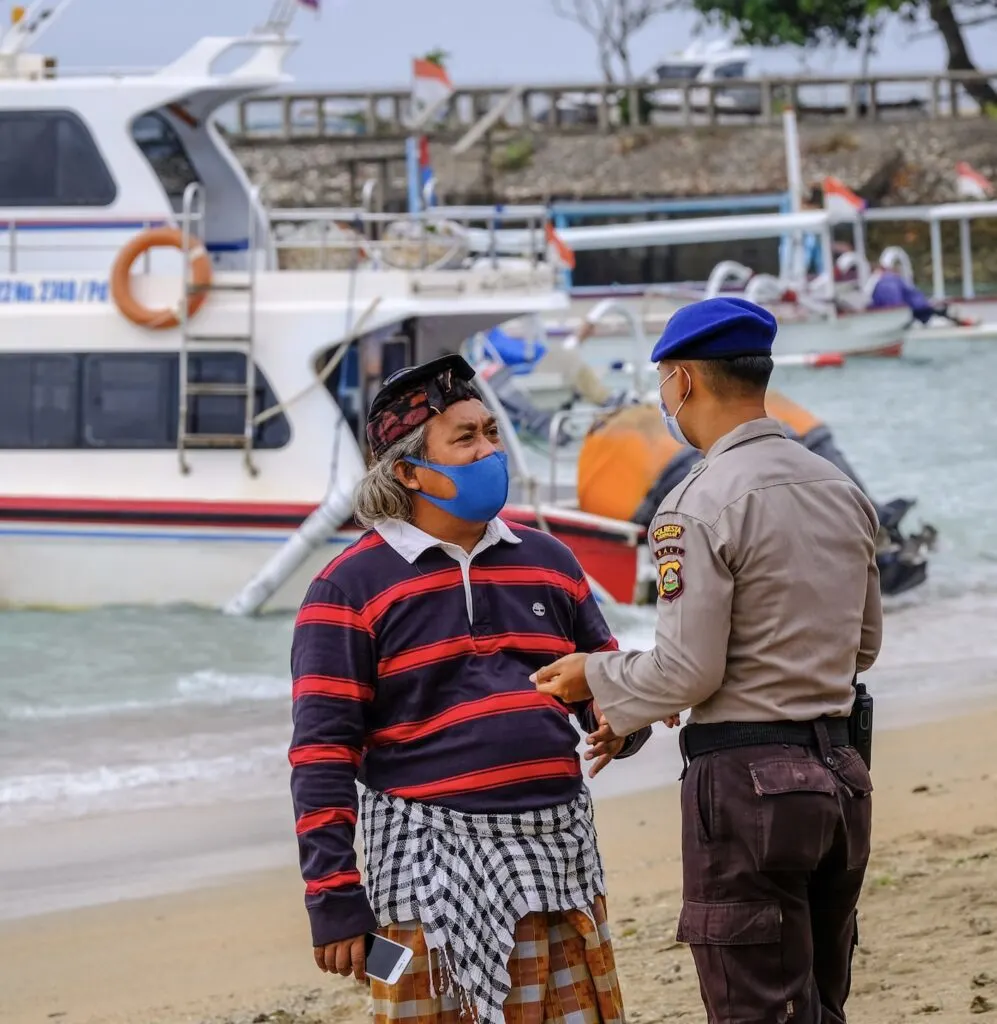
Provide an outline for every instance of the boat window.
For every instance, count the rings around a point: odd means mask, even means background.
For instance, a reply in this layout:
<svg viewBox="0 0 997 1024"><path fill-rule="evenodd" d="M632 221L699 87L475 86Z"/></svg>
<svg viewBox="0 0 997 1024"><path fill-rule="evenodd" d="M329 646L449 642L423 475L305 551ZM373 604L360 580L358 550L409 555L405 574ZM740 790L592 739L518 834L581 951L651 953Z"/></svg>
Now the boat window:
<svg viewBox="0 0 997 1024"><path fill-rule="evenodd" d="M79 430L79 355L52 355L42 357L7 355L0 357L0 448L72 448L77 446Z"/></svg>
<svg viewBox="0 0 997 1024"><path fill-rule="evenodd" d="M199 181L198 175L176 131L166 118L160 112L150 112L136 119L132 127L132 137L148 161L167 195L174 204L181 201L186 188L190 183Z"/></svg>
<svg viewBox="0 0 997 1024"><path fill-rule="evenodd" d="M116 199L116 185L88 129L76 114L65 110L0 110L0 207L49 207L108 206Z"/></svg>
<svg viewBox="0 0 997 1024"><path fill-rule="evenodd" d="M746 62L736 62L718 66L714 72L715 79L742 79L747 77L747 67Z"/></svg>
<svg viewBox="0 0 997 1024"><path fill-rule="evenodd" d="M689 64L663 64L656 67L655 72L659 80L694 80L699 76L703 69L703 65Z"/></svg>
<svg viewBox="0 0 997 1024"><path fill-rule="evenodd" d="M179 358L173 353L0 355L0 449L30 449L45 448L162 449L176 447L179 410ZM191 395L188 400L188 431L192 433L243 434L246 402L240 395ZM200 383L244 383L246 355L232 352L201 352L188 355L190 381ZM281 448L290 442L290 425L283 411L256 427L254 446L261 449ZM268 381L257 367L255 377L255 406L257 414L278 404Z"/></svg>
<svg viewBox="0 0 997 1024"><path fill-rule="evenodd" d="M83 377L83 436L86 447L141 448L169 447L176 439L176 400L173 385L177 359L167 353L89 356L85 361Z"/></svg>
<svg viewBox="0 0 997 1024"><path fill-rule="evenodd" d="M241 435L244 431L246 399L240 395L195 395L188 398L188 433ZM196 353L188 356L188 378L193 383L220 384L244 384L246 375L246 357L243 353L218 352L214 353ZM253 446L267 449L284 447L290 440L290 425L285 415L281 413L257 425ZM276 406L277 400L269 384L257 368L255 372L255 414Z"/></svg>

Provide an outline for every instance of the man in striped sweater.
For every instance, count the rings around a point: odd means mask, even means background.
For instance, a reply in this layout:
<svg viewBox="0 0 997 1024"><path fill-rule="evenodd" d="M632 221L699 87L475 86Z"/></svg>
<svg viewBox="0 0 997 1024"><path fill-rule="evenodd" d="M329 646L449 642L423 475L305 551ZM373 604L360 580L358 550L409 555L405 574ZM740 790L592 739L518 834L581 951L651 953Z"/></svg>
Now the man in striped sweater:
<svg viewBox="0 0 997 1024"><path fill-rule="evenodd" d="M589 735L593 775L611 759L635 753L651 733L649 728L622 739L614 736L591 701L571 706L537 693L528 676L557 655L617 648L574 555L551 536L497 518L508 494L508 473L496 423L472 384L473 372L463 358L449 356L390 376L372 403L366 431L374 461L357 493L357 517L369 530L313 580L296 621L292 650L294 696L291 788L316 961L321 969L364 978L364 934L372 929L413 948L416 954L406 975L394 987L371 981L376 1023L416 1021L449 1024L465 1009L481 1024L528 1021L549 1024L624 1024L606 917L604 884L587 788L582 778L572 713ZM364 888L354 854L358 779L367 875Z"/></svg>

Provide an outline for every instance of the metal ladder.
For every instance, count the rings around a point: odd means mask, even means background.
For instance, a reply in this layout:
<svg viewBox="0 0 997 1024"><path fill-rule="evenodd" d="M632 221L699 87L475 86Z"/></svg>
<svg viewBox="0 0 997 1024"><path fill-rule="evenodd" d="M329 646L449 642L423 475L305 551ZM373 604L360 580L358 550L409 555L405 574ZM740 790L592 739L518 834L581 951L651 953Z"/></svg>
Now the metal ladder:
<svg viewBox="0 0 997 1024"><path fill-rule="evenodd" d="M179 403L177 446L181 472L187 474L192 470L185 454L192 449L242 449L245 468L254 478L259 471L253 460L256 405L256 371L254 355L257 259L257 212L251 202L246 273L239 278L197 286L192 279L191 247L203 243L205 216L203 191L199 183L191 182L184 191L182 220L183 250L183 297L180 304ZM192 330L189 315L189 304L193 296L206 292L238 292L246 295L247 300L245 333L205 334ZM202 396L237 396L245 399L244 425L242 434L189 432L188 425L191 398ZM189 379L190 352L240 352L245 358L243 379L237 382L206 383Z"/></svg>

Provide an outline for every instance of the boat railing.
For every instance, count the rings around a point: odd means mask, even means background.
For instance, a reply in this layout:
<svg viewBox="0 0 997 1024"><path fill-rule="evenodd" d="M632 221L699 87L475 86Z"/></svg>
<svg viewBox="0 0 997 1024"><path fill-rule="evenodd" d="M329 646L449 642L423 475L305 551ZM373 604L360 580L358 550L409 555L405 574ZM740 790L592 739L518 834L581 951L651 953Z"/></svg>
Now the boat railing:
<svg viewBox="0 0 997 1024"><path fill-rule="evenodd" d="M362 207L326 208L272 208L267 211L280 264L298 269L309 266L318 269L357 265L410 270L456 270L481 259L496 269L513 255L533 269L546 260L548 211L544 206L502 207L467 206L433 207L414 213L395 213L372 209L374 194L372 190Z"/></svg>
<svg viewBox="0 0 997 1024"><path fill-rule="evenodd" d="M548 474L549 500L554 504L557 500L559 483L558 472L560 464L569 457L574 461L577 457L577 451L569 450L560 442L562 438L562 432L569 429L574 433L580 429L586 435L600 418L607 416L609 410L603 407L577 405L568 409L560 410L552 416L548 436Z"/></svg>
<svg viewBox="0 0 997 1024"><path fill-rule="evenodd" d="M437 207L410 215L362 208L263 209L269 231L260 232L256 242L271 254L277 269L323 270L386 269L419 271L481 269L551 272L546 239L547 211L543 206L496 209L492 207ZM24 217L0 215L0 261L6 251L9 272L17 272L23 254L44 252L115 253L121 245L121 233L106 231L106 217L73 216L73 232L64 234L59 228L65 221L63 214L33 214ZM202 237L203 217L190 226L183 211L155 217L121 218L122 230L138 232L170 222L196 237ZM151 271L147 256L136 272ZM89 220L95 225L92 234L85 230Z"/></svg>

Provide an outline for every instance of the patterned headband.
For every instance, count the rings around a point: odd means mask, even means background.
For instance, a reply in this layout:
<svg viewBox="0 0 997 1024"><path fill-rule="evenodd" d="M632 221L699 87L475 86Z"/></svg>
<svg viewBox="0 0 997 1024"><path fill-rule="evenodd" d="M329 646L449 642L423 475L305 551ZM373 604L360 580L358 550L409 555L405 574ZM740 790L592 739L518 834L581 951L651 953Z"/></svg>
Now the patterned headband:
<svg viewBox="0 0 997 1024"><path fill-rule="evenodd" d="M379 459L389 447L425 423L434 415L442 413L449 406L468 399L482 399L475 387L455 374L450 368L429 380L418 383L389 399L387 403L369 418L366 429L369 446L374 457Z"/></svg>

